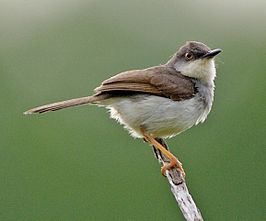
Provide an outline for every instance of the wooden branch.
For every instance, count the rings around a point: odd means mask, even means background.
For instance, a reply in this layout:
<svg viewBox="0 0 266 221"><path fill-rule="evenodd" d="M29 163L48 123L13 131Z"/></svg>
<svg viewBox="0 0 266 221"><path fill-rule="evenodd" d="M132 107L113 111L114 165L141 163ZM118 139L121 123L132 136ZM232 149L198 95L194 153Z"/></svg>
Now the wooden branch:
<svg viewBox="0 0 266 221"><path fill-rule="evenodd" d="M201 214L188 190L185 180L185 179L180 172L180 171L175 168L172 169L166 172L166 176L170 185L172 193L173 194L178 205L184 217L187 221L203 221L203 219ZM165 163L169 163L169 160L161 153L162 152L154 147L153 147L155 155L161 165L164 165ZM169 148L163 139L155 139L160 143L167 149Z"/></svg>

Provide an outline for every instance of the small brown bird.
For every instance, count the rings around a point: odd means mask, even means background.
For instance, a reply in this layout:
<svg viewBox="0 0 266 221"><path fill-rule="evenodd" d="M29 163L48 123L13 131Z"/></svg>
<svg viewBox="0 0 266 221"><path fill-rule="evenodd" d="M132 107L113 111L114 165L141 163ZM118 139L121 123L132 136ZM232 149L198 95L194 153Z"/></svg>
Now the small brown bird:
<svg viewBox="0 0 266 221"><path fill-rule="evenodd" d="M161 170L163 174L170 168L177 167L184 174L183 166L174 155L164 148L158 139L170 138L205 120L211 109L214 95L214 81L216 73L214 57L223 50L217 49L212 50L204 44L199 42L190 41L179 49L166 64L141 70L135 70L123 72L103 81L101 85L95 89L95 95L58 102L37 107L23 113L25 114L42 113L50 111L54 111L74 106L88 104L94 104L99 106L103 106L110 110L111 118L115 119L127 129L133 137L143 138L169 158L170 163L163 166Z"/></svg>

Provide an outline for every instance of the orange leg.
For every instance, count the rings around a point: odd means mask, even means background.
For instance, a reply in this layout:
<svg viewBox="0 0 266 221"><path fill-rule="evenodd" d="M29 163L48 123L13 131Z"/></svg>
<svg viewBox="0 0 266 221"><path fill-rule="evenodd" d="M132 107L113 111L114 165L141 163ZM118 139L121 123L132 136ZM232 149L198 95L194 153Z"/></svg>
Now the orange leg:
<svg viewBox="0 0 266 221"><path fill-rule="evenodd" d="M185 174L184 170L182 166L182 164L171 152L167 150L156 140L149 134L144 131L146 130L141 129L145 140L149 142L151 144L156 148L160 150L170 161L170 163L164 165L161 169L161 173L165 176L166 170L167 170L171 169L175 167L181 172L184 177L185 175Z"/></svg>

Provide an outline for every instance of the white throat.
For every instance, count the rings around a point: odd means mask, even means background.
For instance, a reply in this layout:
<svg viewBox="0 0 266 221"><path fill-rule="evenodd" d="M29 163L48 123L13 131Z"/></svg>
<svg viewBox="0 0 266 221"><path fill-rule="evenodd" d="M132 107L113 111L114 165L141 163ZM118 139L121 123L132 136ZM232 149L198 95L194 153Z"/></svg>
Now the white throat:
<svg viewBox="0 0 266 221"><path fill-rule="evenodd" d="M180 72L184 75L190 77L200 80L203 82L208 83L212 83L214 80L216 76L216 72L214 59L200 59L186 63L177 63L175 66L176 70Z"/></svg>

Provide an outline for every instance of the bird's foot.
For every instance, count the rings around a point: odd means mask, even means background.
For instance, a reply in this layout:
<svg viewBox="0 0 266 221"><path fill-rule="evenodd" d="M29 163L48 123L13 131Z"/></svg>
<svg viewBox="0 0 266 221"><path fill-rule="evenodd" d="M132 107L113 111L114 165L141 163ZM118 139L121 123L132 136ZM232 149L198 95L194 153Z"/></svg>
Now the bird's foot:
<svg viewBox="0 0 266 221"><path fill-rule="evenodd" d="M163 176L166 176L166 170L169 170L175 168L178 170L179 170L183 177L185 177L185 173L183 167L182 168L182 163L176 158L175 157L170 159L170 163L163 164L165 165L161 167L161 172Z"/></svg>
<svg viewBox="0 0 266 221"><path fill-rule="evenodd" d="M141 129L143 136L144 141L148 142L154 147L162 152L170 161L170 163L166 163L161 169L161 173L165 176L166 176L166 170L169 170L176 167L185 178L185 173L181 162L168 150L160 143L150 134L146 133L144 129L142 127Z"/></svg>

